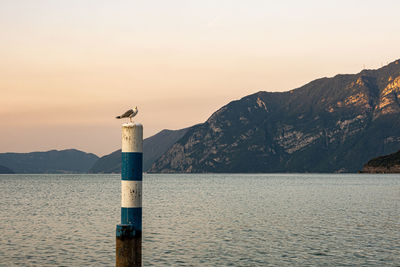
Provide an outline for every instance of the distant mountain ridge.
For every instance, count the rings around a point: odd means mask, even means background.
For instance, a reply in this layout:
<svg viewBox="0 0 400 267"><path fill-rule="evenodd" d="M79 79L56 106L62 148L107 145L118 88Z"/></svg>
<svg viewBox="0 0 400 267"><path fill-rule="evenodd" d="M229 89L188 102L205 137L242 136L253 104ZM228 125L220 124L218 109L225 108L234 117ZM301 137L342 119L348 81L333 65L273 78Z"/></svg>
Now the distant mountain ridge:
<svg viewBox="0 0 400 267"><path fill-rule="evenodd" d="M143 144L143 171L147 171L158 158L164 153L177 141L187 132L189 128L177 130L164 130L148 138L144 139ZM121 173L121 151L120 149L98 159L91 169L88 171L91 173Z"/></svg>
<svg viewBox="0 0 400 267"><path fill-rule="evenodd" d="M377 70L364 70L357 74L337 75L332 78L317 79L297 89L285 92L260 92L229 103L217 111L204 123L193 127L152 165L149 172L317 172L357 172L366 161L378 155L391 153L400 149L400 61L398 60Z"/></svg>
<svg viewBox="0 0 400 267"><path fill-rule="evenodd" d="M52 150L44 152L16 153L0 153L0 164L16 173L86 173L98 158L99 157L91 153L88 153L74 149L68 149L66 150Z"/></svg>
<svg viewBox="0 0 400 267"><path fill-rule="evenodd" d="M0 153L0 173L8 174L13 173L103 173L120 173L121 169L121 149L100 158L93 154L73 149L59 151L53 150L42 152L18 153ZM143 143L144 154L143 169L145 172L152 165L154 161L166 151L178 140L186 133L189 128L177 130L163 130L155 135L145 139Z"/></svg>
<svg viewBox="0 0 400 267"><path fill-rule="evenodd" d="M144 171L153 172L224 172L229 173L244 172L356 172L370 159L400 150L400 61L398 60L377 70L364 70L357 74L337 75L332 78L323 78L315 80L299 88L285 92L259 92L229 103L217 111L204 123L176 131L166 130L144 140ZM100 158L93 154L73 149L68 150L24 153L0 153L0 173L120 173L121 151L119 150ZM374 168L378 160L367 163Z"/></svg>
<svg viewBox="0 0 400 267"><path fill-rule="evenodd" d="M12 174L15 172L10 169L4 166L1 166L0 164L0 174Z"/></svg>

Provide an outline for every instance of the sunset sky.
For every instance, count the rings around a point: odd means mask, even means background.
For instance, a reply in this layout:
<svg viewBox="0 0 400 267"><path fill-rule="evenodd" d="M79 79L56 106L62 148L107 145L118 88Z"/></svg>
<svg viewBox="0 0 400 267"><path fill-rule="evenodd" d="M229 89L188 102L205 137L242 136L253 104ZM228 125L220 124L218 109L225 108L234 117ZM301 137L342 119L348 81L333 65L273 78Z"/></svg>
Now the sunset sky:
<svg viewBox="0 0 400 267"><path fill-rule="evenodd" d="M399 19L400 1L350 1L272 1L252 0L246 1L200 0L196 1L152 0L143 1L59 0L1 0L0 8L0 152L25 152L72 148L94 153L100 156L120 148L120 121L113 118L129 108L138 106L139 112L135 121L143 123L145 138L165 129L179 129L203 122L216 110L231 101L259 91L284 91L299 87L312 80L341 73L356 73L365 68L378 68L400 58L400 24Z"/></svg>

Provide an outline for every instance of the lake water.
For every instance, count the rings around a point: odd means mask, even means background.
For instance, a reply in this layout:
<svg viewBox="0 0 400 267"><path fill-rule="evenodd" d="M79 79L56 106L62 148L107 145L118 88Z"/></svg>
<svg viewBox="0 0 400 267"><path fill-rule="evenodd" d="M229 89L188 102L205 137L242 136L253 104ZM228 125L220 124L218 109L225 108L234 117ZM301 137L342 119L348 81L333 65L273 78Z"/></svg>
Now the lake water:
<svg viewBox="0 0 400 267"><path fill-rule="evenodd" d="M146 174L143 180L143 266L325 266L400 266L400 175L286 174L202 174L154 175ZM115 228L120 218L120 175L0 175L0 266L113 266L115 262Z"/></svg>

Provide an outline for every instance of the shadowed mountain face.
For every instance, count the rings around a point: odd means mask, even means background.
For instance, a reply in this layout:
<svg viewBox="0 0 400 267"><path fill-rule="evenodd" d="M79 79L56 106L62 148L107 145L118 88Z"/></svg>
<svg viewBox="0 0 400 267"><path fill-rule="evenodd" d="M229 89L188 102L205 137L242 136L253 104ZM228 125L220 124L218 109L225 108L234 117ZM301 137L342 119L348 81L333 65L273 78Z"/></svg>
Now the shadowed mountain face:
<svg viewBox="0 0 400 267"><path fill-rule="evenodd" d="M14 172L10 169L4 166L1 166L0 164L0 174L13 174Z"/></svg>
<svg viewBox="0 0 400 267"><path fill-rule="evenodd" d="M400 173L400 151L397 152L392 154L379 157L373 159L363 166L362 173Z"/></svg>
<svg viewBox="0 0 400 267"><path fill-rule="evenodd" d="M0 164L12 170L16 173L86 173L98 158L96 155L73 149L62 150L61 151L53 150L45 152L17 153L0 153Z"/></svg>
<svg viewBox="0 0 400 267"><path fill-rule="evenodd" d="M157 159L164 153L178 140L187 132L188 128L178 130L164 130L160 132L155 135L145 139L143 143L143 171L147 171L151 166L156 159ZM118 150L110 154L102 157L93 165L89 172L94 173L121 173L121 150Z"/></svg>
<svg viewBox="0 0 400 267"><path fill-rule="evenodd" d="M391 153L400 149L400 61L396 61L378 70L365 70L355 75L338 75L332 78L324 78L316 80L300 88L285 92L274 93L260 92L230 103L216 112L204 123L193 127L159 159L154 163L149 172L316 172L357 172L367 160L378 155Z"/></svg>

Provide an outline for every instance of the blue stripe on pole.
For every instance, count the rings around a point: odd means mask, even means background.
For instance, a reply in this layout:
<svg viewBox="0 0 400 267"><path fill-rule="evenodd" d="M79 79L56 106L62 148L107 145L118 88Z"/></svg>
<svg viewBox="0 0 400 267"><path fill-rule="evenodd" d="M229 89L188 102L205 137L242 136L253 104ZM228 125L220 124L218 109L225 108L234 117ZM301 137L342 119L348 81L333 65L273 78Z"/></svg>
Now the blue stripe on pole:
<svg viewBox="0 0 400 267"><path fill-rule="evenodd" d="M133 226L136 231L142 231L142 208L125 208L121 207L121 224L128 224L133 225Z"/></svg>
<svg viewBox="0 0 400 267"><path fill-rule="evenodd" d="M133 226L134 225L126 224L118 224L116 228L116 237L119 238L132 238L136 236L136 232Z"/></svg>
<svg viewBox="0 0 400 267"><path fill-rule="evenodd" d="M143 153L137 152L122 152L121 178L123 180L127 180L142 181L142 177Z"/></svg>

